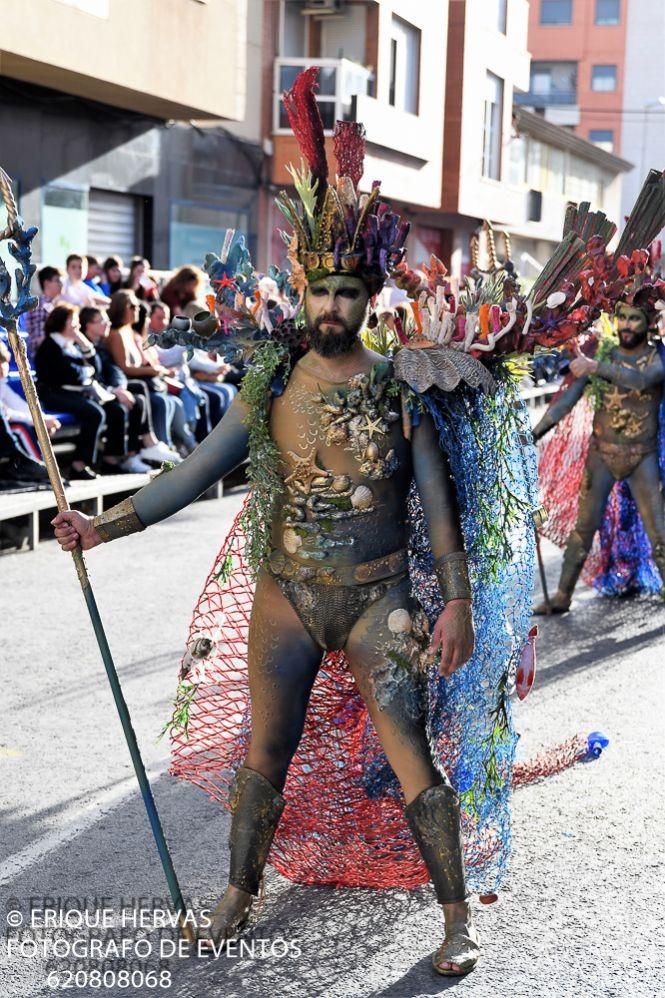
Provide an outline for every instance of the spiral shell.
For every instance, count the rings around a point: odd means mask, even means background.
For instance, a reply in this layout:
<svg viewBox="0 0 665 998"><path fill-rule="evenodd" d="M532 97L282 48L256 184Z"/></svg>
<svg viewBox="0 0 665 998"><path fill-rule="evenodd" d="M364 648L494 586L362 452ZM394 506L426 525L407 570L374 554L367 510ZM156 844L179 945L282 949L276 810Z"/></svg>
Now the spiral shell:
<svg viewBox="0 0 665 998"><path fill-rule="evenodd" d="M360 485L355 489L351 497L351 503L354 509L362 510L371 508L373 501L373 495L371 490L368 487Z"/></svg>
<svg viewBox="0 0 665 998"><path fill-rule="evenodd" d="M410 632L412 627L412 622L410 614L406 609L400 608L391 612L387 621L389 630L394 634L406 634Z"/></svg>

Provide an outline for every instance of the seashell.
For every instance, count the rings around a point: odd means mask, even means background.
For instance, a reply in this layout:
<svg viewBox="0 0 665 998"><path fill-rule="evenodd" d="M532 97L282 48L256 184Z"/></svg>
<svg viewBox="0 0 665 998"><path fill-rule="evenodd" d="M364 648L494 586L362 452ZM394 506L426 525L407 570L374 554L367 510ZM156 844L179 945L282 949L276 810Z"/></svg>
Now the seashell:
<svg viewBox="0 0 665 998"><path fill-rule="evenodd" d="M328 476L319 476L312 479L312 486L318 488L326 487L329 483Z"/></svg>
<svg viewBox="0 0 665 998"><path fill-rule="evenodd" d="M302 545L302 540L296 532L290 528L284 529L283 538L283 545L287 553L291 554L295 554Z"/></svg>
<svg viewBox="0 0 665 998"><path fill-rule="evenodd" d="M375 461L379 458L379 454L380 454L378 445L372 441L367 446L365 452L365 458L370 461Z"/></svg>
<svg viewBox="0 0 665 998"><path fill-rule="evenodd" d="M329 429L327 435L327 442L329 445L339 443L344 443L347 439L347 432L345 426L334 426Z"/></svg>
<svg viewBox="0 0 665 998"><path fill-rule="evenodd" d="M553 309L563 304L566 300L566 293L559 291L557 291L550 294L546 300L546 304L548 308Z"/></svg>
<svg viewBox="0 0 665 998"><path fill-rule="evenodd" d="M355 489L351 497L351 503L353 508L362 510L371 508L373 504L373 493L368 487L360 485Z"/></svg>
<svg viewBox="0 0 665 998"><path fill-rule="evenodd" d="M214 644L211 638L203 636L197 638L188 646L188 650L192 657L200 659L208 656L212 650Z"/></svg>
<svg viewBox="0 0 665 998"><path fill-rule="evenodd" d="M349 477L345 475L335 476L332 482L332 488L334 492L341 493L347 491L351 483Z"/></svg>
<svg viewBox="0 0 665 998"><path fill-rule="evenodd" d="M391 612L387 621L389 630L394 634L407 634L411 631L412 625L412 621L409 612L405 609L400 608Z"/></svg>

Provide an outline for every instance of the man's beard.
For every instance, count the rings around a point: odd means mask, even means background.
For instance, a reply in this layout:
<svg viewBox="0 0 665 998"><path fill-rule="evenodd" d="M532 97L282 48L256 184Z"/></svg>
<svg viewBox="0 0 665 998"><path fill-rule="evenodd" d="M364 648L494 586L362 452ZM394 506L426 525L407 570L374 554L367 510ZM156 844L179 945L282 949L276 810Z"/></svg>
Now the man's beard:
<svg viewBox="0 0 665 998"><path fill-rule="evenodd" d="M341 318L324 314L318 317L309 328L309 339L310 347L321 356L327 358L341 355L350 351L356 342L358 330L350 326ZM339 323L341 328L335 329L329 329L324 333L319 326L328 322Z"/></svg>
<svg viewBox="0 0 665 998"><path fill-rule="evenodd" d="M647 340L647 331L643 331L637 332L629 330L623 330L619 332L619 340L620 346L628 349L632 349L640 346Z"/></svg>

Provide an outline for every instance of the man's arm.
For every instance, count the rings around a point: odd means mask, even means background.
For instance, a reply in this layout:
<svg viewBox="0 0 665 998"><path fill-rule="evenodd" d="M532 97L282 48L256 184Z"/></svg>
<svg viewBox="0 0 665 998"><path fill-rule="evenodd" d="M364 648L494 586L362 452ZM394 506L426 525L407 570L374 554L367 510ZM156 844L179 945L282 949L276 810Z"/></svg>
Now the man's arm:
<svg viewBox="0 0 665 998"><path fill-rule="evenodd" d="M60 513L52 520L57 538L64 550L71 550L79 544L86 550L105 542L139 531L174 514L188 505L215 483L224 477L245 460L248 453L248 430L243 422L247 412L246 404L237 397L221 421L192 454L171 471L161 474L134 495L94 518L88 518L74 510Z"/></svg>
<svg viewBox="0 0 665 998"><path fill-rule="evenodd" d="M440 674L449 675L466 662L473 652L474 640L471 612L471 591L455 490L447 461L440 447L435 426L429 415L423 415L419 425L414 428L412 438L414 475L428 527L430 542L434 558L434 566L442 595L446 605L434 628L430 649L433 653L441 646Z"/></svg>
<svg viewBox="0 0 665 998"><path fill-rule="evenodd" d="M642 369L628 367L615 363L599 362L582 358L578 358L570 364L575 363L580 360L584 360L586 373L596 375L621 387L643 391L664 381L665 369L659 357L657 357Z"/></svg>
<svg viewBox="0 0 665 998"><path fill-rule="evenodd" d="M565 416L572 410L581 397L589 379L585 376L576 378L549 407L533 431L533 437L536 442L551 429Z"/></svg>

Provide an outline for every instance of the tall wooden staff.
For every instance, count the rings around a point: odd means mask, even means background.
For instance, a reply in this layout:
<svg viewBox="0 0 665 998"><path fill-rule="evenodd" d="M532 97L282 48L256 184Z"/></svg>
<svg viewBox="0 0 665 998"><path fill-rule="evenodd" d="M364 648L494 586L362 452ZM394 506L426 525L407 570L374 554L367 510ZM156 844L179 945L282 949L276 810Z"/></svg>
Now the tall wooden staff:
<svg viewBox="0 0 665 998"><path fill-rule="evenodd" d="M69 507L61 477L34 384L23 339L18 333L16 320L20 315L36 306L38 300L30 294L30 282L36 268L31 262L31 242L38 231L34 226L26 230L18 213L8 175L0 167L0 191L7 210L7 227L0 232L0 241L8 240L9 251L19 265L14 274L17 295L15 305L11 300L11 276L0 259L0 319L7 330L12 351L16 360L23 389L30 411L59 512L67 511ZM191 944L196 940L192 926L186 920L186 909L133 728L128 710L90 582L81 549L77 546L71 553L118 712L173 903L177 913L182 934Z"/></svg>

